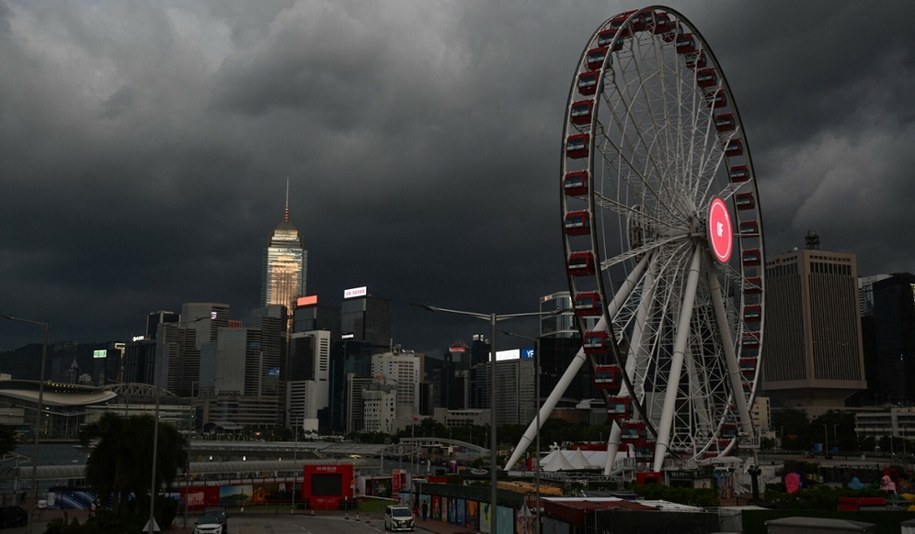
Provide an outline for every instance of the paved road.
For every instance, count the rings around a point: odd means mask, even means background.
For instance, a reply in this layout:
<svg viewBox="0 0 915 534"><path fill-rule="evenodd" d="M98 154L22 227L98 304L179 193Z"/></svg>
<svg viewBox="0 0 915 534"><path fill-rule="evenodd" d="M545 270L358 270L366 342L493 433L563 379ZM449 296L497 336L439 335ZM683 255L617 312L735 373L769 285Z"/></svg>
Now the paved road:
<svg viewBox="0 0 915 534"><path fill-rule="evenodd" d="M234 534L371 534L384 532L384 522L382 517L377 514L361 516L359 520L352 514L348 517L337 511L313 516L307 515L268 514L262 515L242 515L234 512L229 519L229 533ZM424 522L420 520L415 531L421 534L448 534L466 529L436 521L428 521ZM189 516L188 527L182 528L182 517L178 516L171 529L162 534L190 534L197 516ZM48 521L64 513L48 511L39 519L37 517L32 529L33 534L40 534L44 532ZM70 510L67 518L77 518L83 523L88 512ZM3 529L2 534L23 534L27 531L26 527Z"/></svg>

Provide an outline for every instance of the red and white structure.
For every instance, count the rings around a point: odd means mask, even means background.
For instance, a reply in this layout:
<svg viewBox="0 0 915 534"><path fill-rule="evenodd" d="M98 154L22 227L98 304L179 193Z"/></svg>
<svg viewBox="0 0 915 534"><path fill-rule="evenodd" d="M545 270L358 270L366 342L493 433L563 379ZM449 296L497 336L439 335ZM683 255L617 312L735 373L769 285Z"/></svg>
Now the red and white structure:
<svg viewBox="0 0 915 534"><path fill-rule="evenodd" d="M762 219L756 178L743 125L724 73L703 37L682 14L665 7L653 6L616 15L602 23L587 41L570 88L562 140L560 199L568 281L584 345L541 408L540 421L545 421L570 382L586 363L591 366L596 388L604 395L613 429L607 445L607 475L619 450L629 451L650 471L660 471L668 457L686 461L730 454L738 437L755 435L749 411L757 388L763 328L765 275ZM511 468L524 453L539 429L533 421L505 468Z"/></svg>

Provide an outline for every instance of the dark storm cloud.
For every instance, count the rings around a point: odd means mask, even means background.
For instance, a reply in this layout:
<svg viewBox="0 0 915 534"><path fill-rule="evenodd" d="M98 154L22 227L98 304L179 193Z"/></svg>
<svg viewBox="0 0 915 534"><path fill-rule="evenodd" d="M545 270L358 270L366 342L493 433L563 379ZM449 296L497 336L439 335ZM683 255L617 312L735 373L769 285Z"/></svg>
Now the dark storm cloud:
<svg viewBox="0 0 915 534"><path fill-rule="evenodd" d="M564 288L557 173L563 111L575 64L591 32L605 19L635 5L599 2L283 2L41 3L0 1L0 312L50 320L53 339L121 340L142 330L145 313L191 301L225 301L242 320L258 302L262 248L282 213L286 178L291 179L291 214L309 250L308 290L335 304L345 288L362 285L395 303L395 341L417 349L434 349L487 327L429 314L406 306L413 301L477 311L515 312L535 310L539 296ZM716 53L738 102L757 165L770 254L800 244L806 230L818 230L828 248L858 252L862 273L915 269L905 235L913 233L907 207L915 200L911 177L915 79L912 7L903 1L881 4L879 9L855 2L677 2L673 6L695 23ZM17 345L30 332L0 324L0 349Z"/></svg>

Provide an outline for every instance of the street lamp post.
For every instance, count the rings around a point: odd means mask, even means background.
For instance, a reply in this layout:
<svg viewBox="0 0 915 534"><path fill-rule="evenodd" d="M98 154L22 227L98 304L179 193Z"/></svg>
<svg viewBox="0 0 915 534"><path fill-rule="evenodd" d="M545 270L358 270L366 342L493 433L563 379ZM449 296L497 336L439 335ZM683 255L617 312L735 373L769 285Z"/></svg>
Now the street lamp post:
<svg viewBox="0 0 915 534"><path fill-rule="evenodd" d="M827 424L823 424L824 430L824 458L829 458L828 434L828 426Z"/></svg>
<svg viewBox="0 0 915 534"><path fill-rule="evenodd" d="M491 504L490 518L491 522L490 534L497 534L497 479L496 475L497 465L497 442L496 419L496 406L497 402L495 382L496 376L496 328L497 322L517 318L534 317L554 314L556 312L532 312L508 314L482 313L450 309L424 304L416 304L429 312L440 312L471 317L489 322L491 330L490 347L490 388L491 392L490 403L490 440L491 456L490 460Z"/></svg>
<svg viewBox="0 0 915 534"><path fill-rule="evenodd" d="M293 426L294 428L294 464L293 469L292 492L290 514L295 514L295 502L296 488L295 488L297 472L298 467L295 464L297 461L298 427L298 421L294 418ZM291 415L298 415L296 414L292 414L291 408L289 411Z"/></svg>
<svg viewBox="0 0 915 534"><path fill-rule="evenodd" d="M158 350L157 350L154 367L154 375L153 379L155 407L154 416L153 441L151 468L151 483L149 516L147 525L148 533L153 534L157 529L154 517L154 509L157 486L156 481L157 464L158 442L158 431L160 406L159 377L161 370L162 344L157 343Z"/></svg>
<svg viewBox="0 0 915 534"><path fill-rule="evenodd" d="M164 346L164 331L166 326L181 326L198 322L202 320L211 318L211 316L204 316L187 321L175 323L160 323L157 337L155 361L153 367L153 371L154 375L153 379L155 406L154 416L153 443L151 467L151 478L150 507L148 521L146 527L149 534L153 534L158 527L154 518L155 498L157 494L157 483L156 478L157 470L158 436L160 412L160 385L161 363Z"/></svg>
<svg viewBox="0 0 915 534"><path fill-rule="evenodd" d="M540 356L539 358L540 345L539 338L533 338L516 334L509 331L502 331L506 335L529 340L534 343L534 386L537 410L536 413L536 423L538 431L535 437L536 460L535 483L536 507L536 528L535 530L536 534L540 534L541 530L540 519L541 498L540 487L540 432L541 426L540 403Z"/></svg>
<svg viewBox="0 0 915 534"><path fill-rule="evenodd" d="M46 368L46 361L48 342L48 333L49 327L48 323L34 320L21 318L8 315L2 315L5 319L43 327L43 339L39 383L39 389L35 419L34 440L32 467L32 498L31 507L37 506L38 496L37 467L38 462L40 429L42 421L44 384ZM32 520L33 514L29 513L27 533L31 534L33 522Z"/></svg>

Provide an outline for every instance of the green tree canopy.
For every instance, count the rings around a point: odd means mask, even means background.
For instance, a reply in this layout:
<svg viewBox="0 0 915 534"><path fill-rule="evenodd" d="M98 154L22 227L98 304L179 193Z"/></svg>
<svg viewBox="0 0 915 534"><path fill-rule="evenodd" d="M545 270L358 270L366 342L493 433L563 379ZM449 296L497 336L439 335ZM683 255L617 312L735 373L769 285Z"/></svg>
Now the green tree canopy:
<svg viewBox="0 0 915 534"><path fill-rule="evenodd" d="M782 439L782 447L789 450L804 450L809 449L811 444L810 423L806 415L803 411L791 408L772 411L772 427L778 431Z"/></svg>
<svg viewBox="0 0 915 534"><path fill-rule="evenodd" d="M122 417L109 412L104 414L97 422L87 425L80 433L80 440L84 447L94 442L95 446L86 463L86 478L100 496L113 495L121 506L130 493L135 494L137 502L145 502L151 487L154 418L149 415ZM159 422L156 470L156 489L173 484L179 469L184 469L187 461L188 440L173 425Z"/></svg>
<svg viewBox="0 0 915 534"><path fill-rule="evenodd" d="M17 443L15 433L13 429L4 425L0 425L0 457L16 449Z"/></svg>

